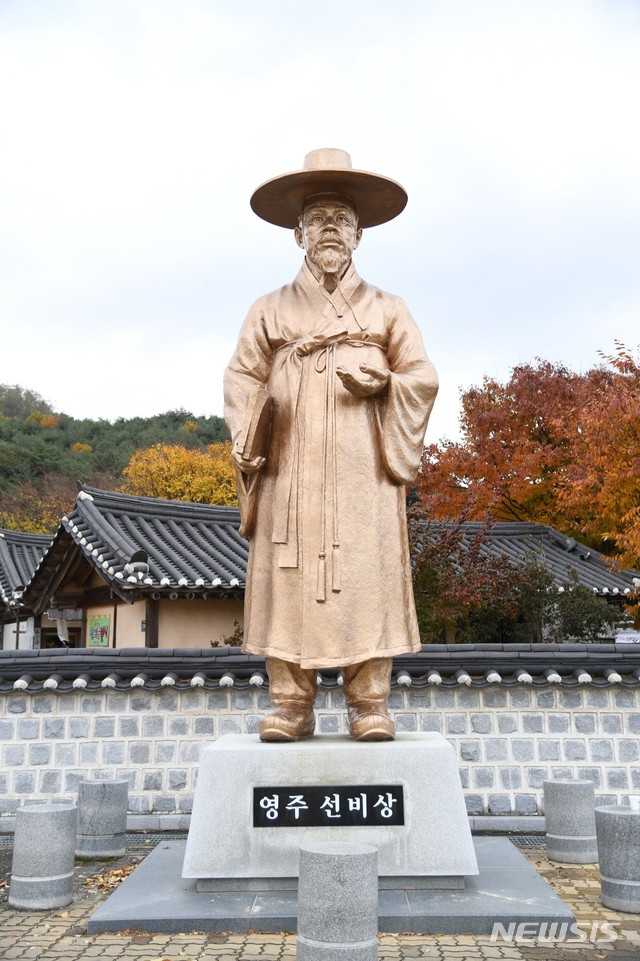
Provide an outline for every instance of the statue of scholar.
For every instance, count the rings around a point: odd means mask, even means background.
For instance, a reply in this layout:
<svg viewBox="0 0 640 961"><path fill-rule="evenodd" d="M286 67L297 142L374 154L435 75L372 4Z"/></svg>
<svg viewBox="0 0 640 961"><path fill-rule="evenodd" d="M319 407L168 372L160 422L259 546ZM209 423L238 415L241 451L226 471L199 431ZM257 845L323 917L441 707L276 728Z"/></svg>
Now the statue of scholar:
<svg viewBox="0 0 640 961"><path fill-rule="evenodd" d="M382 224L402 213L408 199L404 188L389 178L353 169L349 153L332 148L309 152L302 170L276 177L257 188L250 201L254 212L269 223L292 230L306 257L293 282L260 298L249 311L225 377L225 417L232 436L243 532L250 540L244 627L244 652L265 656L273 711L260 722L262 741L292 741L313 735L317 669L341 669L351 737L361 741L392 740L396 729L387 709L393 656L420 650L420 642L414 603L406 523L405 486L415 480L427 424L438 386L436 372L425 352L420 332L402 300L361 280L351 259L365 229Z"/></svg>

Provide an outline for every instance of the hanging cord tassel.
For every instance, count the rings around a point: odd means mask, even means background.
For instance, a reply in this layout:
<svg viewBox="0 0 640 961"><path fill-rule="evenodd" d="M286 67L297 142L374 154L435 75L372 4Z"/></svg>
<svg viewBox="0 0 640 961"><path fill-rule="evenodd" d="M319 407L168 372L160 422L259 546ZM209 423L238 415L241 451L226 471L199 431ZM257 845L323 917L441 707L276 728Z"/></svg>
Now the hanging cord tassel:
<svg viewBox="0 0 640 961"><path fill-rule="evenodd" d="M338 481L337 458L337 421L336 406L337 402L335 386L336 375L335 371L336 365L335 348L331 348L328 383L331 391L331 429L333 489L333 533L332 556L332 592L337 593L341 592L341 564L338 519Z"/></svg>
<svg viewBox="0 0 640 961"><path fill-rule="evenodd" d="M320 362L324 355L325 390L323 416L322 463L321 506L321 543L318 557L316 595L316 601L321 603L326 601L326 506L325 502L326 496L327 466L327 433L329 417L329 375L331 347L322 350L316 361L316 370L320 373L324 372Z"/></svg>
<svg viewBox="0 0 640 961"><path fill-rule="evenodd" d="M326 589L325 585L326 581L326 557L325 553L320 553L318 558L317 573L316 596L316 602L321 603L326 601Z"/></svg>
<svg viewBox="0 0 640 961"><path fill-rule="evenodd" d="M332 550L332 592L337 593L341 592L341 568L340 547L339 542L334 542Z"/></svg>

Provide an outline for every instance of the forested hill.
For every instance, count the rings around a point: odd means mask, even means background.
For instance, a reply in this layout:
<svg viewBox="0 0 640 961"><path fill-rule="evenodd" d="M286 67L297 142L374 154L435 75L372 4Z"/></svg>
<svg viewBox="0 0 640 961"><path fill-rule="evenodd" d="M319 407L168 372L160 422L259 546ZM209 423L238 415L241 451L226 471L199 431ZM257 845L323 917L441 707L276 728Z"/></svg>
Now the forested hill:
<svg viewBox="0 0 640 961"><path fill-rule="evenodd" d="M37 393L18 386L0 385L0 526L29 529L29 504L35 517L41 509L43 500L51 504L52 515L62 506L62 513L74 503L77 479L97 486L116 487L122 482L122 472L135 452L159 443L180 445L193 449L205 450L207 446L227 439L229 435L223 419L217 416L197 417L187 410L174 410L151 417L120 418L112 422L106 420L78 419L56 411Z"/></svg>

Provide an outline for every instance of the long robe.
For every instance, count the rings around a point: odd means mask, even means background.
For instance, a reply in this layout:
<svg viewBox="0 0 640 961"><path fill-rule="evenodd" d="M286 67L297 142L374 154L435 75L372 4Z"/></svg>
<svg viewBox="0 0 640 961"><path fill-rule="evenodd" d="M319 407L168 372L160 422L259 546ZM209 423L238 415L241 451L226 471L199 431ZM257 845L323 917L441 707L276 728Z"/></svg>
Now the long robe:
<svg viewBox="0 0 640 961"><path fill-rule="evenodd" d="M260 384L269 388L273 401L271 431L266 462L259 481L254 529L251 534L245 605L243 651L298 662L304 669L337 667L418 650L420 643L413 596L406 519L405 485L414 482L420 460L425 429L437 390L437 375L424 350L420 332L402 300L360 280L352 263L333 295L320 286L305 261L294 282L257 300L242 327L236 351L225 373L225 417L234 442L241 432L251 392ZM339 365L358 374L361 363L389 370L388 388L366 399L352 395L334 372Z"/></svg>

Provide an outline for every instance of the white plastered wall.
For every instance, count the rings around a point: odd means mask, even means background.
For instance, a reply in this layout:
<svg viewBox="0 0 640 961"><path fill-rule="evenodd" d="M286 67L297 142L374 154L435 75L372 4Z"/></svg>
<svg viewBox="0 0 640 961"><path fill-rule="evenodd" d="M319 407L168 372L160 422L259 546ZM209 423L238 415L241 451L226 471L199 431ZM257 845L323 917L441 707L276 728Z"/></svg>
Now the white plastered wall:
<svg viewBox="0 0 640 961"><path fill-rule="evenodd" d="M212 641L216 642L221 640L221 636L228 636L235 630L234 620L243 623L243 602L239 600L205 600L196 598L192 600L180 599L173 601L165 599L160 600L158 647L166 648L210 647Z"/></svg>

